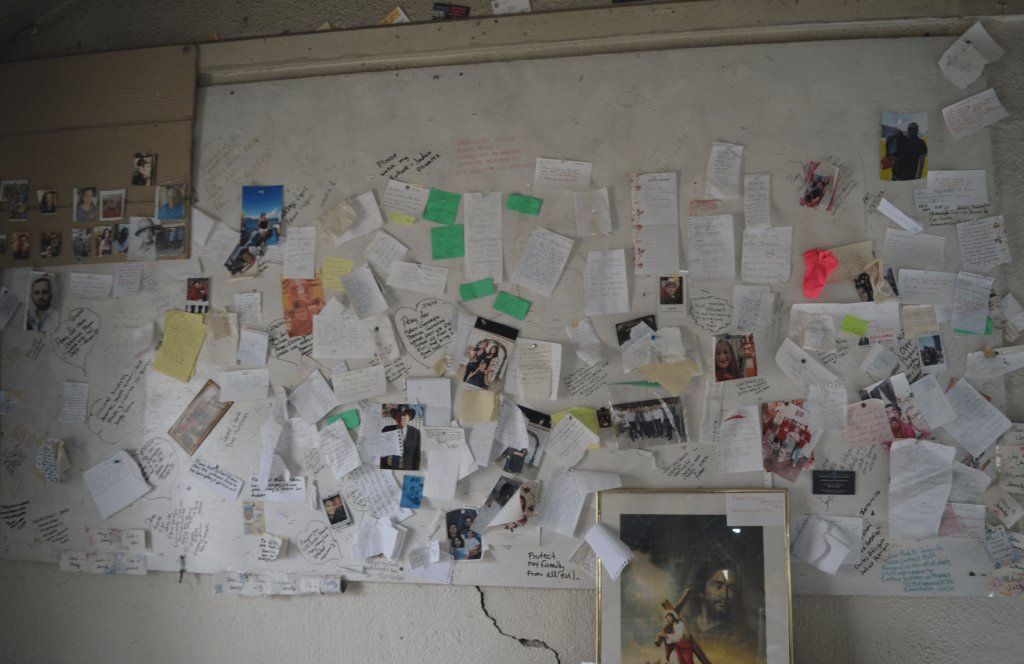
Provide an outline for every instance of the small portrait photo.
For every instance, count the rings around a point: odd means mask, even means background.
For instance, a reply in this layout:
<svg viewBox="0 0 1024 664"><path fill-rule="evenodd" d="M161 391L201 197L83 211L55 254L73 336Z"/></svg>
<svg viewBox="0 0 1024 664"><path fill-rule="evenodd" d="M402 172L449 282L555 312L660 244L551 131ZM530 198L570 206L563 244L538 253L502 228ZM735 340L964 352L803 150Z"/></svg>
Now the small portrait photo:
<svg viewBox="0 0 1024 664"><path fill-rule="evenodd" d="M615 325L618 343L620 347L630 341L630 332L641 323L645 323L653 331L657 331L657 327L656 320L654 315L650 315L620 323Z"/></svg>
<svg viewBox="0 0 1024 664"><path fill-rule="evenodd" d="M874 291L870 275L866 272L863 272L854 279L854 285L859 297L862 302L874 302Z"/></svg>
<svg viewBox="0 0 1024 664"><path fill-rule="evenodd" d="M30 253L31 245L30 238L28 233L13 233L13 258L16 260L28 260L30 257Z"/></svg>
<svg viewBox="0 0 1024 664"><path fill-rule="evenodd" d="M684 304L684 277L679 275L673 276L658 277L660 281L659 296L659 304L664 305L680 305Z"/></svg>
<svg viewBox="0 0 1024 664"><path fill-rule="evenodd" d="M634 448L638 445L661 445L686 441L686 434L679 397L665 397L667 398L616 404L611 405L611 415L614 434L619 444L620 449Z"/></svg>
<svg viewBox="0 0 1024 664"><path fill-rule="evenodd" d="M32 331L45 332L53 332L57 330L60 317L56 275L42 272L30 272L28 295L26 300L24 329Z"/></svg>
<svg viewBox="0 0 1024 664"><path fill-rule="evenodd" d="M326 303L323 291L322 281L318 278L312 279L285 279L281 278L282 299L286 328L289 337L312 335L313 317L323 309Z"/></svg>
<svg viewBox="0 0 1024 664"><path fill-rule="evenodd" d="M40 254L42 258L53 258L59 256L62 248L62 234L59 232L42 232L40 235Z"/></svg>
<svg viewBox="0 0 1024 664"><path fill-rule="evenodd" d="M183 255L185 251L185 224L182 223L178 224L162 224L157 234L156 247L158 256L162 257Z"/></svg>
<svg viewBox="0 0 1024 664"><path fill-rule="evenodd" d="M53 189L48 190L37 190L37 197L39 204L40 213L44 215L56 214L57 210L57 190Z"/></svg>
<svg viewBox="0 0 1024 664"><path fill-rule="evenodd" d="M113 254L127 253L129 248L131 233L129 224L118 224L114 226L114 233Z"/></svg>
<svg viewBox="0 0 1024 664"><path fill-rule="evenodd" d="M135 153L133 160L133 170L131 182L132 186L152 186L155 175L155 165L156 155L147 153Z"/></svg>
<svg viewBox="0 0 1024 664"><path fill-rule="evenodd" d="M127 259L133 261L152 261L157 259L156 246L157 235L161 228L153 218L145 217L131 217L129 225L129 245Z"/></svg>
<svg viewBox="0 0 1024 664"><path fill-rule="evenodd" d="M382 404L382 426L381 433L387 433L393 431L399 431L402 445L402 456L384 456L380 458L380 468L385 469L409 471L420 471L421 455L421 430L424 425L423 404Z"/></svg>
<svg viewBox="0 0 1024 664"><path fill-rule="evenodd" d="M947 371L947 366L943 350L941 336L937 334L928 333L919 335L916 338L922 366L922 371L927 374L936 373Z"/></svg>
<svg viewBox="0 0 1024 664"><path fill-rule="evenodd" d="M265 534L264 516L264 507L262 501L243 501L243 513L244 535L252 535L261 536Z"/></svg>
<svg viewBox="0 0 1024 664"><path fill-rule="evenodd" d="M495 392L499 391L509 363L510 355L519 332L515 329L485 318L478 318L469 337L465 353L461 359L459 368L456 374L456 379L478 388Z"/></svg>
<svg viewBox="0 0 1024 664"><path fill-rule="evenodd" d="M156 212L157 219L161 221L175 221L184 220L185 184L163 186L157 187Z"/></svg>
<svg viewBox="0 0 1024 664"><path fill-rule="evenodd" d="M928 132L928 113L900 113L882 112L880 180L909 181L927 178Z"/></svg>
<svg viewBox="0 0 1024 664"><path fill-rule="evenodd" d="M25 191L25 197L27 202L28 180L10 180L0 182L0 202L6 202L13 203L18 201L21 196L21 190Z"/></svg>
<svg viewBox="0 0 1024 664"><path fill-rule="evenodd" d="M757 368L754 335L723 335L714 337L714 354L715 382L723 382L753 377L757 377Z"/></svg>
<svg viewBox="0 0 1024 664"><path fill-rule="evenodd" d="M110 225L92 228L95 247L94 256L104 256L111 255L113 251L113 229Z"/></svg>
<svg viewBox="0 0 1024 664"><path fill-rule="evenodd" d="M91 222L98 221L99 216L98 203L98 188L94 186L93 187L75 188L73 191L73 200L74 204L73 213L73 221L78 222Z"/></svg>
<svg viewBox="0 0 1024 664"><path fill-rule="evenodd" d="M480 560L482 556L482 541L480 535L474 528L474 521L477 516L477 510L471 509L461 509L448 512L446 519L447 536L449 544L449 550L456 561L465 560Z"/></svg>
<svg viewBox="0 0 1024 664"><path fill-rule="evenodd" d="M19 181L5 181L2 186L2 190L4 194L4 200L8 201L9 209L9 221L23 221L27 220L27 216L29 200L28 183L26 179Z"/></svg>
<svg viewBox="0 0 1024 664"><path fill-rule="evenodd" d="M189 278L187 281L187 302L185 308L186 313L193 313L204 314L208 312L209 306L209 278Z"/></svg>
<svg viewBox="0 0 1024 664"><path fill-rule="evenodd" d="M126 197L125 190L119 190L101 191L100 195L101 219L105 221L119 220L123 218L123 214Z"/></svg>
<svg viewBox="0 0 1024 664"><path fill-rule="evenodd" d="M322 503L328 518L332 531L339 531L352 525L353 521L349 515L340 494L336 492L322 499Z"/></svg>
<svg viewBox="0 0 1024 664"><path fill-rule="evenodd" d="M7 243L7 235L0 235L0 256L6 255Z"/></svg>
<svg viewBox="0 0 1024 664"><path fill-rule="evenodd" d="M612 424L610 408L605 407L597 410L596 414L599 428L609 428Z"/></svg>
<svg viewBox="0 0 1024 664"><path fill-rule="evenodd" d="M203 387L184 411L168 432L190 456L194 453L231 406L233 402L220 403L219 386L210 379Z"/></svg>

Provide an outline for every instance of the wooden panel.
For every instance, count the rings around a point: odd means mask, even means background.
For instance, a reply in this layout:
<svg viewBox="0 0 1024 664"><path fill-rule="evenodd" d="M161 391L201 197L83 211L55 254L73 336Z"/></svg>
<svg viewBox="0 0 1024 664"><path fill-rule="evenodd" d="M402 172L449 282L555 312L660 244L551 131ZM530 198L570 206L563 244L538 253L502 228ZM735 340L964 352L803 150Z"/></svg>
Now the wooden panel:
<svg viewBox="0 0 1024 664"><path fill-rule="evenodd" d="M4 121L0 126L0 136L88 127L95 127L184 120L193 118L197 50L187 45L50 59L0 65L0 77L6 90L19 90L18 103L5 105Z"/></svg>

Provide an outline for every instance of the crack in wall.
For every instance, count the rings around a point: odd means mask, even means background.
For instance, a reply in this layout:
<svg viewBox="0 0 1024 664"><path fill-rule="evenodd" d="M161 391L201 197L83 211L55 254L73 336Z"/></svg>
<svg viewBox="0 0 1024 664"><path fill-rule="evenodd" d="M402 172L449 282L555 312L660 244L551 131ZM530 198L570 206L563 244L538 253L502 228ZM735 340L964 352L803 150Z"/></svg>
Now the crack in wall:
<svg viewBox="0 0 1024 664"><path fill-rule="evenodd" d="M543 641L534 639L520 638L505 632L501 629L496 620L489 612L486 606L484 592L480 586L475 586L480 596L480 601L482 610L485 616L489 618L499 633L504 636L512 638L520 643L524 647L544 649L551 651L556 658L556 664L561 664L561 660L558 652L549 646Z"/></svg>

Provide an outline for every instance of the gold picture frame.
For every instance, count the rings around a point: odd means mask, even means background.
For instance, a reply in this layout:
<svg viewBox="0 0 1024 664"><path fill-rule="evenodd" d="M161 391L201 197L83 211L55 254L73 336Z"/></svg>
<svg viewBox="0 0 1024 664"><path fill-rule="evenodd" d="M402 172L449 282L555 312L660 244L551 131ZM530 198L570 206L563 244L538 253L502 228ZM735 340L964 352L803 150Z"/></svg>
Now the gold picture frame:
<svg viewBox="0 0 1024 664"><path fill-rule="evenodd" d="M632 550L637 559L629 561L615 581L597 560L596 663L600 664L643 664L647 662L688 662L690 657L695 664L792 664L792 600L789 546L789 503L787 490L745 489L624 489L598 492L597 519ZM730 494L766 494L783 498L785 513L784 526L776 511L773 518L779 525L730 525L727 506Z"/></svg>
<svg viewBox="0 0 1024 664"><path fill-rule="evenodd" d="M209 379L171 428L168 433L189 455L193 455L209 434L214 429L234 402L220 402L220 387Z"/></svg>

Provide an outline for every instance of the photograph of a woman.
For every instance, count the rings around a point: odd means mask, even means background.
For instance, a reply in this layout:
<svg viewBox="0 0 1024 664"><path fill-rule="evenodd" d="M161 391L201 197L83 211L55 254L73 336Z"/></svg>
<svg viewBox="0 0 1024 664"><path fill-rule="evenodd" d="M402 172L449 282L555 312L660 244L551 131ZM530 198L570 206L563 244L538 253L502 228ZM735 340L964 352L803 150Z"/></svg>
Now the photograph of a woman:
<svg viewBox="0 0 1024 664"><path fill-rule="evenodd" d="M757 376L756 354L753 335L723 335L714 338L714 354L715 382L724 382Z"/></svg>

